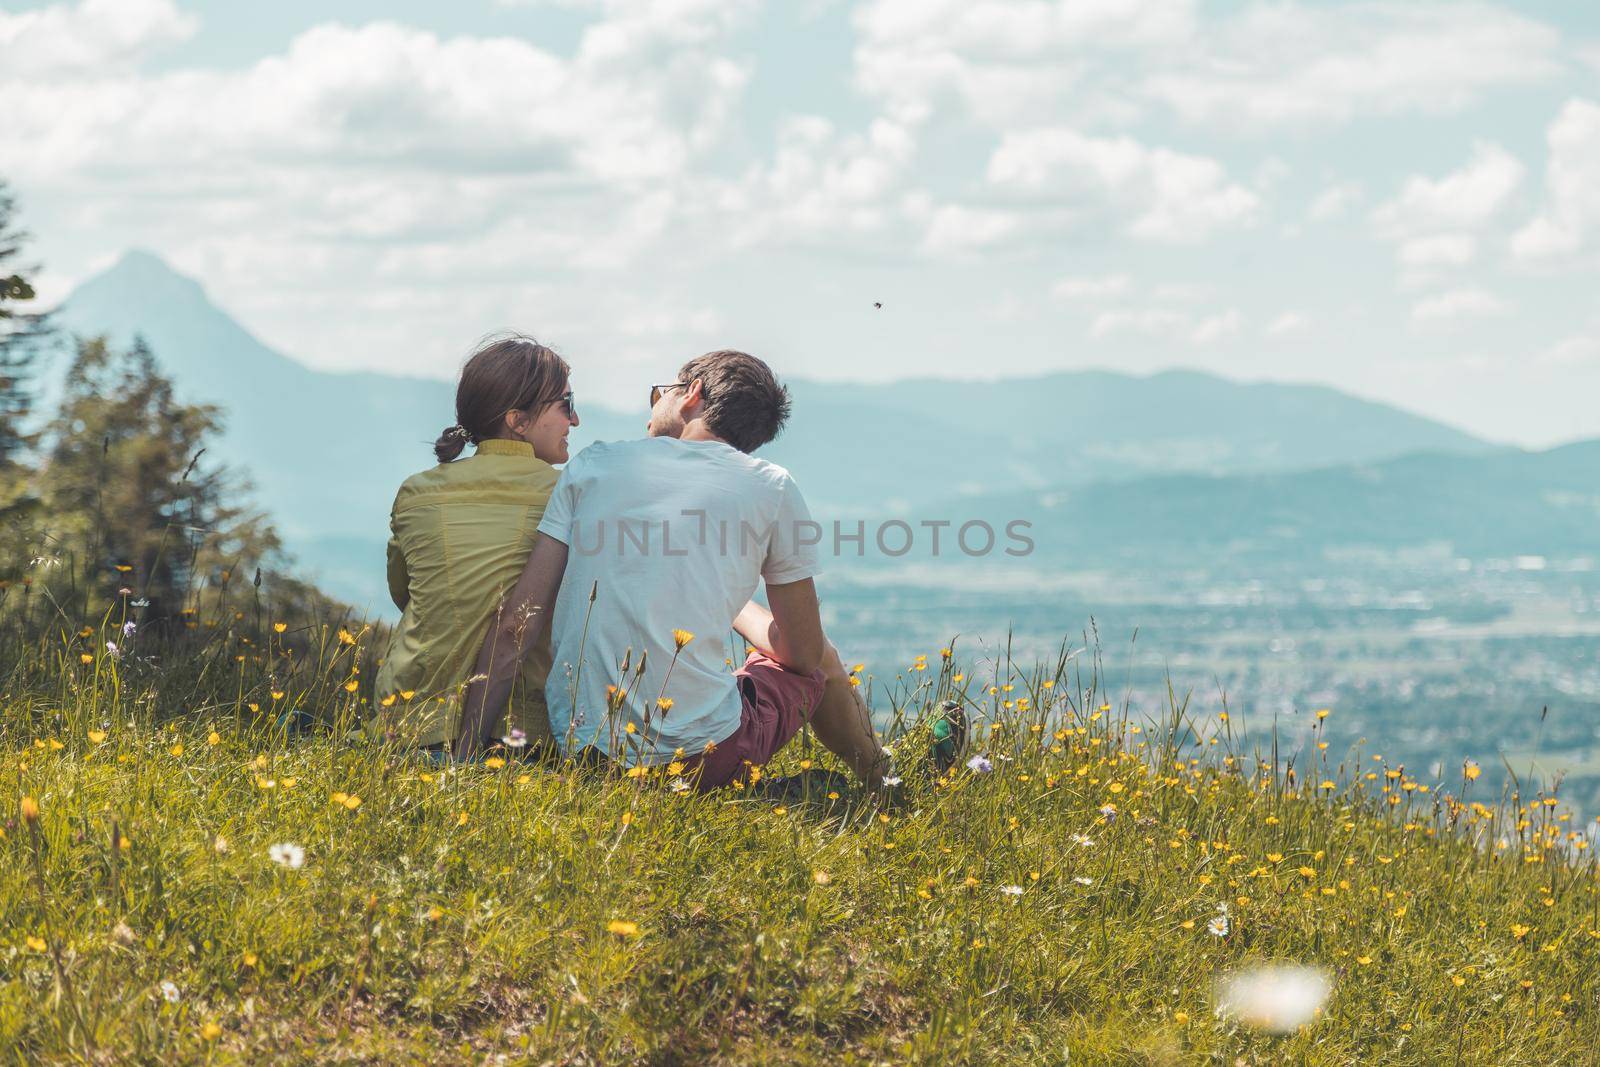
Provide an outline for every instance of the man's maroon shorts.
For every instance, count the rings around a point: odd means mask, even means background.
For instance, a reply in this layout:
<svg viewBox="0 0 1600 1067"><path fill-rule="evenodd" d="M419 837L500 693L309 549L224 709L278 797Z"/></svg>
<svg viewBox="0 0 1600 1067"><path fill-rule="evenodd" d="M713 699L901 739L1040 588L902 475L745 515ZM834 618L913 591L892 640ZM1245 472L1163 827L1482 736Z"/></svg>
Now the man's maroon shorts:
<svg viewBox="0 0 1600 1067"><path fill-rule="evenodd" d="M713 751L689 763L690 777L701 791L717 788L743 775L747 764L763 766L808 722L824 692L824 676L820 668L806 675L790 671L760 651L752 652L735 675L742 699L741 724L731 736L717 743ZM697 764L701 772L695 777L692 772Z"/></svg>

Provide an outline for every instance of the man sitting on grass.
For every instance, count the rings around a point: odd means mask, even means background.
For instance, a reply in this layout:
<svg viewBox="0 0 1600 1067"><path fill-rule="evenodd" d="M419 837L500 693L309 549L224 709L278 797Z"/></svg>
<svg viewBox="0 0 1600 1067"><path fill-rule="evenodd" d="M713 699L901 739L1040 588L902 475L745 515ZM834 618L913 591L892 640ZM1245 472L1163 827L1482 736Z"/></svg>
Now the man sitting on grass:
<svg viewBox="0 0 1600 1067"><path fill-rule="evenodd" d="M458 757L471 758L506 705L517 665L549 619L553 665L545 688L552 733L568 755L591 750L626 766L681 764L682 776L704 791L732 782L770 760L805 724L871 788L880 787L887 759L838 654L823 634L814 582L818 531L789 472L750 454L776 437L789 414L789 395L764 362L743 352L724 350L691 359L672 382L652 387L648 438L590 445L567 464L546 508L529 562L486 638L466 706ZM755 650L732 672L723 646L730 626ZM764 581L770 612L749 600Z"/></svg>

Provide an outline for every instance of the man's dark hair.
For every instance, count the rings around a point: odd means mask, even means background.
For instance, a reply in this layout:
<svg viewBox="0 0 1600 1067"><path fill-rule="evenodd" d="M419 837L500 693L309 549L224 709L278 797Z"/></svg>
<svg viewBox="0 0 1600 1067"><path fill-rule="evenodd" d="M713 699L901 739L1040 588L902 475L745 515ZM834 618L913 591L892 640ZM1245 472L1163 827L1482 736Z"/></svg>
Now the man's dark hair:
<svg viewBox="0 0 1600 1067"><path fill-rule="evenodd" d="M700 379L704 398L703 416L712 432L742 452L750 453L774 439L782 429L791 409L788 389L779 383L768 365L758 358L738 350L718 350L690 359L679 371L679 380L687 384Z"/></svg>

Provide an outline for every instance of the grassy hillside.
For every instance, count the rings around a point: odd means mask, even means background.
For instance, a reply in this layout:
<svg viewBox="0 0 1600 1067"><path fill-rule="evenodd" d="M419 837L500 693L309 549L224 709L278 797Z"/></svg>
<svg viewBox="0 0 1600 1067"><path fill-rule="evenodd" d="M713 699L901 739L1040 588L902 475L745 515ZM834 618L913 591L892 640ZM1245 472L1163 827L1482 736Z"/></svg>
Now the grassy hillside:
<svg viewBox="0 0 1600 1067"><path fill-rule="evenodd" d="M105 633L29 646L0 698L0 1043L19 1062L437 1062L862 1063L1566 1063L1590 1058L1600 1036L1594 995L1600 922L1595 863L1553 793L1476 797L1470 768L1427 782L1384 753L1322 751L1317 766L1276 766L1270 740L1239 737L1225 719L1198 721L1180 709L1128 709L1103 689L1086 657L977 678L935 649L887 683L867 679L876 706L894 705L904 796L885 809L848 790L778 802L757 787L701 797L674 789L672 772L625 778L503 761L443 772L379 745L340 740L368 696L362 633L269 627L234 656L248 618L189 651L166 650L161 670L104 652ZM1259 1010L1219 1014L1215 982L1273 961L1311 967L1332 992L1305 1025L1274 1035ZM922 709L953 693L982 715L972 751L986 759L937 780L920 767ZM294 706L330 721L308 738L285 739L274 710ZM822 752L795 747L776 771L826 767Z"/></svg>

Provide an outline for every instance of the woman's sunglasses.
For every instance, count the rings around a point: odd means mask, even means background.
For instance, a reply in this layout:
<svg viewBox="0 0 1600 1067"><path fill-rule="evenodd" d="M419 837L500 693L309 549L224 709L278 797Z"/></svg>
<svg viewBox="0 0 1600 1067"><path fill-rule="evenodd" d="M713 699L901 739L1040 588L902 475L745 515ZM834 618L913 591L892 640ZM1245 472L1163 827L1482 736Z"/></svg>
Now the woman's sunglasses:
<svg viewBox="0 0 1600 1067"><path fill-rule="evenodd" d="M569 419L576 417L576 413L574 399L574 391L568 390L560 397L558 401L561 405L564 412Z"/></svg>

